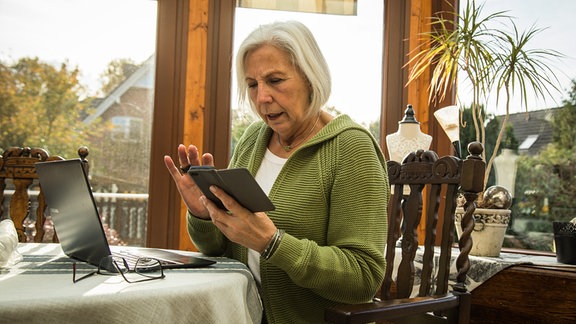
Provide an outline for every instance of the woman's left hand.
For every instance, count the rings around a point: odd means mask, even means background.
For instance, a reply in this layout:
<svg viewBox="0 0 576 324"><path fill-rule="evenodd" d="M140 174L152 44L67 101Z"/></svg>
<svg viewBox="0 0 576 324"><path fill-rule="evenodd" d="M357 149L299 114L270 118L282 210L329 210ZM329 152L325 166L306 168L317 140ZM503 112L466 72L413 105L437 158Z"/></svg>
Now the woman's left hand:
<svg viewBox="0 0 576 324"><path fill-rule="evenodd" d="M218 208L214 203L204 196L200 198L208 210L212 221L228 239L236 243L259 252L262 252L276 231L276 227L270 218L263 212L252 213L241 205L224 191L216 186L211 186L210 189L214 195L220 199L227 210Z"/></svg>

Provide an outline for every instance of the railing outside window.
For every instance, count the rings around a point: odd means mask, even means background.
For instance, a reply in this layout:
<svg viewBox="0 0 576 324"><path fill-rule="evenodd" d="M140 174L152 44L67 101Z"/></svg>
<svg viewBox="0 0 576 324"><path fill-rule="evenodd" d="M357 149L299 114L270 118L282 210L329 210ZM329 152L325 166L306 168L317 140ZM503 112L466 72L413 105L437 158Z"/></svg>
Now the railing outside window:
<svg viewBox="0 0 576 324"><path fill-rule="evenodd" d="M106 193L101 193L95 192L94 196L99 214L100 215L107 239L110 245L118 245L145 246L146 242L147 212L148 194ZM29 215L25 221L27 240L33 243L33 238L35 234L35 218L37 207L37 201L38 191L29 191L31 202ZM2 208L5 212L5 217L9 217L9 206L14 190L5 190L5 197ZM52 237L51 233L54 231L51 218L47 215L46 229L47 237Z"/></svg>
<svg viewBox="0 0 576 324"><path fill-rule="evenodd" d="M133 246L145 246L146 238L148 194L110 193L94 193L97 207L110 244L113 245L125 244Z"/></svg>

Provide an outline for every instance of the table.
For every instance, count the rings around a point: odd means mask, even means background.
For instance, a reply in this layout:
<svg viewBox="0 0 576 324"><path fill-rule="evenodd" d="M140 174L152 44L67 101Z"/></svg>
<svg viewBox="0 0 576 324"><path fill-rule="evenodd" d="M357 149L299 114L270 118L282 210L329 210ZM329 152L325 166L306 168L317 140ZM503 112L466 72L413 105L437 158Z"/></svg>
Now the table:
<svg viewBox="0 0 576 324"><path fill-rule="evenodd" d="M506 268L494 275L471 292L472 296L471 315L470 323L502 323L513 324L536 323L576 323L576 267L527 264L520 264Z"/></svg>
<svg viewBox="0 0 576 324"><path fill-rule="evenodd" d="M260 323L262 315L262 306L256 284L250 271L243 263L227 258L211 258L218 262L208 268L192 269L173 269L165 270L165 279L129 284L119 276L96 275L76 283L72 283L72 260L65 257L59 244L19 243L18 250L23 256L23 260L8 270L0 270L0 323L28 323L41 321L43 323L67 323L71 322L94 323ZM178 251L182 253L198 253Z"/></svg>
<svg viewBox="0 0 576 324"><path fill-rule="evenodd" d="M535 266L545 268L552 268L567 272L576 273L576 266L558 263L555 256L507 252L502 251L499 257L489 257L469 256L470 264L470 268L467 274L466 283L468 291L472 292L498 273L512 267L521 265L530 266ZM459 253L458 248L453 247L451 254L450 284L455 284L457 272L456 265L456 258ZM414 261L416 275L419 276L421 272L424 252L424 247L420 246L417 251ZM438 271L439 247L435 247L435 251L433 276L436 276ZM395 255L395 269L397 269L401 256L401 248L397 245ZM420 287L416 284L413 289L412 296L417 296ZM397 275L393 274L394 278Z"/></svg>
<svg viewBox="0 0 576 324"><path fill-rule="evenodd" d="M548 256L544 255L515 252L506 252L502 251L499 257L487 257L469 256L471 266L467 275L467 286L469 291L473 291L482 285L488 280L502 271L515 266L525 265L526 266L535 266L562 269L573 272L576 271L576 266L558 263L555 256ZM453 263L452 270L455 276L456 272L455 263ZM457 255L455 250L452 255Z"/></svg>
<svg viewBox="0 0 576 324"><path fill-rule="evenodd" d="M521 324L528 323L576 323L576 313L573 308L576 303L576 265L571 265L558 263L556 257L552 255L533 254L508 251L502 251L499 257L487 257L469 256L471 266L467 274L466 285L472 296L471 314L470 323L476 324L493 323ZM454 285L457 272L455 264L455 259L458 254L458 248L452 248L452 264L450 274L450 283ZM417 275L421 274L423 250L421 246L417 252L414 264ZM397 246L395 262L399 262L399 256L401 249ZM416 284L411 296L416 296L419 292ZM439 255L437 248L435 258L435 265ZM433 275L437 274L436 268Z"/></svg>

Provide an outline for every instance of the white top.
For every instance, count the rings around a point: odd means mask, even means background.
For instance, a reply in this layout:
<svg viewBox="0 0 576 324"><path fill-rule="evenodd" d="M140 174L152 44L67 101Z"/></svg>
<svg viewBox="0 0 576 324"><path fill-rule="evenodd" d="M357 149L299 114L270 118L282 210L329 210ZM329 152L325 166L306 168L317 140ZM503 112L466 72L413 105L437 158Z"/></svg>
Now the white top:
<svg viewBox="0 0 576 324"><path fill-rule="evenodd" d="M282 158L275 155L269 150L267 149L260 167L255 177L256 180L266 194L269 195L271 189L276 179L287 160L287 158ZM260 285L261 281L260 270L260 253L251 249L248 249L248 265L253 274L256 281Z"/></svg>

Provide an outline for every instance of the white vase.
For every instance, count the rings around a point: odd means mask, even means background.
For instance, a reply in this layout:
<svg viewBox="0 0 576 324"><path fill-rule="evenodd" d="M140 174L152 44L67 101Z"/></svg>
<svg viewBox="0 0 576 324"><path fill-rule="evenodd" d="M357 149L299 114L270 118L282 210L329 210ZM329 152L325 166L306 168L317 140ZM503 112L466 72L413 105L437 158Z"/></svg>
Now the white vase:
<svg viewBox="0 0 576 324"><path fill-rule="evenodd" d="M507 209L487 209L477 208L474 213L475 223L475 227L472 233L473 246L470 255L476 256L495 257L499 257L510 218L511 210ZM462 230L460 222L464 212L463 208L457 207L455 215L455 222L458 238L461 236Z"/></svg>

